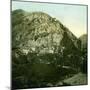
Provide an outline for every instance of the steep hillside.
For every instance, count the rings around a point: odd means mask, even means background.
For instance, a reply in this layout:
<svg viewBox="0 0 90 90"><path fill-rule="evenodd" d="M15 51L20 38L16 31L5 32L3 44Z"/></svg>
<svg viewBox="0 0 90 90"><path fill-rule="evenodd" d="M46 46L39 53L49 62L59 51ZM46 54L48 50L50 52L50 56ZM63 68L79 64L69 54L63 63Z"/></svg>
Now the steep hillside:
<svg viewBox="0 0 90 90"><path fill-rule="evenodd" d="M55 18L53 18L47 14L42 12L34 12L30 13L22 10L14 10L16 11L12 11L12 80L13 88L23 88L42 87L49 86L46 84L51 83L55 86L56 82L61 81L67 77L69 77L76 73L78 73L80 70L81 59L80 40L69 31L69 29L64 26L60 21Z"/></svg>
<svg viewBox="0 0 90 90"><path fill-rule="evenodd" d="M88 42L87 38L87 34L83 34L85 35L80 36L79 40L81 41L81 45L82 57L82 62L83 60L81 68L82 72L87 74L87 51L88 53L87 47L88 43L86 42Z"/></svg>
<svg viewBox="0 0 90 90"><path fill-rule="evenodd" d="M16 10L12 12L12 43L14 48L17 47L22 49L23 51L25 53L24 51L29 52L30 52L47 53L45 52L50 53L52 53L57 52L62 49L62 47L64 48L63 42L64 44L68 44L64 47L72 46L69 48L78 49L79 47L79 40L65 27L60 22L54 18L53 18L46 14L41 12L37 12L29 13L22 10ZM68 42L70 43L67 43Z"/></svg>

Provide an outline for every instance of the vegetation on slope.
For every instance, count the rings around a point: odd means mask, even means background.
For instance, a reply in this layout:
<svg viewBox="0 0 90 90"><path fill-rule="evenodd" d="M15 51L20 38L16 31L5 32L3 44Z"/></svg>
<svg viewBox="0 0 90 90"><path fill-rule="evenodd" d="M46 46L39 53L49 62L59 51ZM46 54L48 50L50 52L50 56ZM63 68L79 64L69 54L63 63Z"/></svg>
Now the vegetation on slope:
<svg viewBox="0 0 90 90"><path fill-rule="evenodd" d="M12 88L16 89L17 88L33 88L40 87L55 86L59 86L55 84L60 81L61 82L65 79L66 79L81 71L81 67L79 67L83 65L82 56L83 58L82 51L80 50L81 42L81 41L70 32L68 28L67 28L60 22L57 19L53 18L47 14L42 12L34 12L32 13L26 12L22 10L16 10L12 12Z"/></svg>

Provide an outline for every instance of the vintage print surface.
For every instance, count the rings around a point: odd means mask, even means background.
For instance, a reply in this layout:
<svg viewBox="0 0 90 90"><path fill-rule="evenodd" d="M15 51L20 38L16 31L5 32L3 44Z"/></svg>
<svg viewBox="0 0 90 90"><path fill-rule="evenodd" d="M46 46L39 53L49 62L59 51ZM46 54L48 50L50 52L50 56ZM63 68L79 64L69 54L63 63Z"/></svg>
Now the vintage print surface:
<svg viewBox="0 0 90 90"><path fill-rule="evenodd" d="M62 4L54 3L30 2L22 1L12 1L11 21L12 27L11 33L12 33L12 84L12 89L22 89L33 88L54 87L68 86L81 85L87 85L87 7L88 6L84 5Z"/></svg>

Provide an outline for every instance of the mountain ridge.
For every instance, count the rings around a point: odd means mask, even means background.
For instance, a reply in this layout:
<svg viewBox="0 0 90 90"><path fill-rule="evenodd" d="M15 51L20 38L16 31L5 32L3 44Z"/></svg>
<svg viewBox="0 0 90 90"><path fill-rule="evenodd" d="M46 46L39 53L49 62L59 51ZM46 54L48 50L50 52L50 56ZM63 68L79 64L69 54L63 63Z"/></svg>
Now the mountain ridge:
<svg viewBox="0 0 90 90"><path fill-rule="evenodd" d="M60 42L57 41L61 41L58 39L63 38L63 35L64 33L67 33L69 38L70 37L76 48L79 48L79 46L78 46L79 44L77 44L80 41L69 31L69 29L66 28L66 27L64 27L64 25L58 21L57 19L51 17L51 16L48 15L48 14L42 12L33 12L33 13L27 13L25 11L21 10L18 11L18 10L16 10L12 12L16 12L16 11L18 12L21 11L21 13L24 13L25 15L23 15L21 16L21 14L20 14L20 17L22 17L23 19L21 20L21 23L17 25L16 24L13 30L14 31L15 28L15 31L18 30L17 32L19 32L18 34L19 36L16 35L15 37L16 37L16 41L18 41L18 38L20 38L20 36L19 33L21 34L21 37L24 37L24 36L22 36L22 35L17 28L20 28L20 30L22 30L22 32L24 32L24 34L23 35L25 34L25 32L28 32L28 33L26 33L26 35L29 35L29 38L36 40L38 39L38 37L41 37L42 38L42 37L48 37L48 38L51 38L51 37L53 38L56 37L56 40L53 40L54 42L57 40L56 44L59 44ZM30 37L30 33L29 32L31 32L31 35L32 37ZM25 36L26 38L28 38L27 36ZM52 35L50 36L50 34ZM19 41L21 41L20 39ZM25 29L28 28L28 29ZM27 30L27 31L24 31ZM12 19L13 20L13 18ZM14 20L15 21L15 19ZM29 27L31 27L29 28ZM55 35L55 34L57 34ZM35 36L33 37L33 36ZM59 38L59 37L61 37ZM26 13L26 14L25 13ZM16 16L17 17L17 16ZM24 18L23 18L24 17ZM29 34L28 33L29 33ZM49 37L48 37L49 36ZM46 41L45 41L46 42ZM28 43L29 43L29 42Z"/></svg>

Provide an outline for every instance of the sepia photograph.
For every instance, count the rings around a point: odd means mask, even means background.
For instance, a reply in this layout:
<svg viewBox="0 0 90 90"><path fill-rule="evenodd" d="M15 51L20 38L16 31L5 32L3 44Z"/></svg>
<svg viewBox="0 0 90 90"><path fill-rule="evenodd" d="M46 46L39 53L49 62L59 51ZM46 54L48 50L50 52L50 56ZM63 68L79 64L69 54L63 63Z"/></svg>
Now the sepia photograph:
<svg viewBox="0 0 90 90"><path fill-rule="evenodd" d="M26 1L12 0L11 11L11 62L11 71L12 75L11 80L12 88L13 90L18 89L38 88L57 87L73 86L88 85L88 61L87 57L88 53L87 47L88 43L88 27L87 29L88 21L88 14L87 16L88 11L88 7L87 5L79 4L69 4L44 2Z"/></svg>

